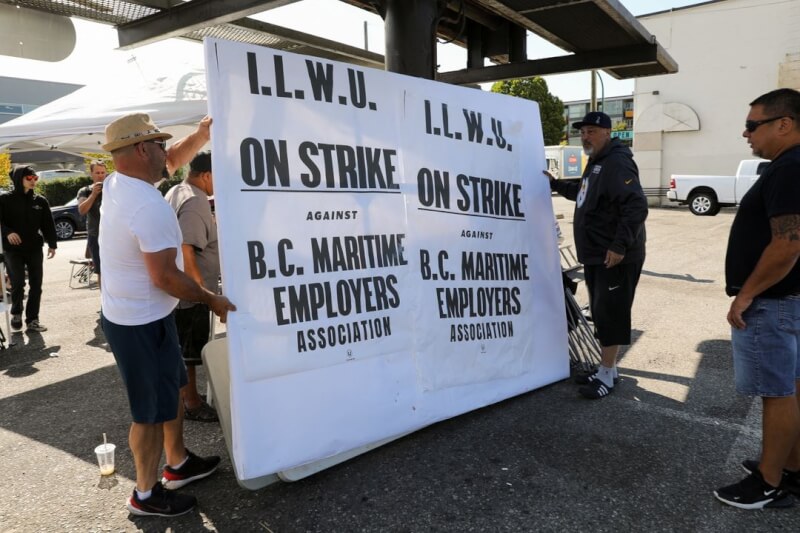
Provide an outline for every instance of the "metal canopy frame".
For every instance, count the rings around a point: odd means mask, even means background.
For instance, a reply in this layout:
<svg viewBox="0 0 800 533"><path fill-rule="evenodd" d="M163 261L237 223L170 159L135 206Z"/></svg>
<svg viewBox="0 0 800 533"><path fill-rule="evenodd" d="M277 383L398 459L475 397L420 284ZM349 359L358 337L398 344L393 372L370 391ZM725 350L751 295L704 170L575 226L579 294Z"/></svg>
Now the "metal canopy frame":
<svg viewBox="0 0 800 533"><path fill-rule="evenodd" d="M618 79L674 73L679 67L647 30L616 0L341 0L357 7L380 14L386 22L387 57L333 41L252 19L250 15L292 3L298 0L0 0L0 4L14 5L61 15L78 17L117 26L120 48L132 48L172 37L179 37L197 40L210 36L244 42L377 68L385 67L389 70L459 84L465 84L539 75L599 69ZM436 38L456 43L469 50L465 69L449 72L436 72ZM525 35L528 30L565 50L571 54L528 61ZM487 58L493 65L483 66Z"/></svg>

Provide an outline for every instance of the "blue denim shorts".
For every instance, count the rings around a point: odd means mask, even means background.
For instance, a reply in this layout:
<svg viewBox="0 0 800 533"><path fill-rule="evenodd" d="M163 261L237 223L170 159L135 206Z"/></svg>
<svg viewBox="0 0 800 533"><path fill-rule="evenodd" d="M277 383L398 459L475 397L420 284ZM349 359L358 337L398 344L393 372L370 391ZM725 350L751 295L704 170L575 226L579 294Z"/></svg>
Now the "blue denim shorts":
<svg viewBox="0 0 800 533"><path fill-rule="evenodd" d="M102 329L115 357L122 379L126 387L133 421L137 423L150 424L161 423L175 419L178 414L180 388L187 383L187 373L181 354L174 317L172 313L161 319L147 324L132 326L118 325L102 317Z"/></svg>
<svg viewBox="0 0 800 533"><path fill-rule="evenodd" d="M796 394L796 380L800 379L800 296L794 295L782 298L757 298L742 315L747 327L743 330L732 328L732 340L736 389L740 394L765 397L786 397Z"/></svg>

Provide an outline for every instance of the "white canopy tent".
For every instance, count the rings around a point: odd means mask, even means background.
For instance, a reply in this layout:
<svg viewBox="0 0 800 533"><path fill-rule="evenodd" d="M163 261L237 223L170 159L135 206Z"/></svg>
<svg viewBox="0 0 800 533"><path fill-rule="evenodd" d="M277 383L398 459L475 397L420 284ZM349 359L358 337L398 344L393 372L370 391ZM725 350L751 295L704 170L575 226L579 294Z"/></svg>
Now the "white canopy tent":
<svg viewBox="0 0 800 533"><path fill-rule="evenodd" d="M0 150L11 154L36 150L55 150L75 154L86 152L102 152L105 126L116 118L132 112L147 112L160 128L173 134L174 138L178 139L193 131L196 125L207 112L205 72L200 69L192 69L182 73L166 75L143 80L141 75L132 76L132 80L116 78L109 82L89 85L9 122L0 125Z"/></svg>

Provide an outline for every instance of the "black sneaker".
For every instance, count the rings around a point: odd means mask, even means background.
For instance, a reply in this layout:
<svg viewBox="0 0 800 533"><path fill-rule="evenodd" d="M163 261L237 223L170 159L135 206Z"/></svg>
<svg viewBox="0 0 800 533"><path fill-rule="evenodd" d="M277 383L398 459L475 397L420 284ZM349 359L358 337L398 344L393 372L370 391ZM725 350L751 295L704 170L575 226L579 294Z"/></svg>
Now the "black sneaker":
<svg viewBox="0 0 800 533"><path fill-rule="evenodd" d="M794 500L788 491L782 488L773 487L765 482L760 473L757 469L740 482L718 489L714 493L715 497L724 503L742 509L784 508L794 506Z"/></svg>
<svg viewBox="0 0 800 533"><path fill-rule="evenodd" d="M574 379L574 383L581 385L586 385L595 380L598 370L596 369L591 372L581 373L577 374ZM616 385L620 382L620 378L618 374L613 378L613 384Z"/></svg>
<svg viewBox="0 0 800 533"><path fill-rule="evenodd" d="M796 472L792 472L784 469L782 473L782 478L780 487L788 491L794 495L800 498L800 471ZM743 460L742 465L743 469L749 474L759 471L759 461L755 460Z"/></svg>
<svg viewBox="0 0 800 533"><path fill-rule="evenodd" d="M22 327L22 319L21 315L12 315L10 323L12 329L16 330L20 330Z"/></svg>
<svg viewBox="0 0 800 533"><path fill-rule="evenodd" d="M610 394L614 391L614 387L608 387L599 379L595 378L586 385L579 388L578 390L581 395L589 399L600 399Z"/></svg>
<svg viewBox="0 0 800 533"><path fill-rule="evenodd" d="M176 516L184 514L192 510L198 502L194 496L173 492L165 490L161 483L156 483L152 489L151 496L143 500L139 500L135 488L132 496L128 499L127 508L132 514L142 516Z"/></svg>
<svg viewBox="0 0 800 533"><path fill-rule="evenodd" d="M164 466L162 482L167 489L174 490L182 487L194 481L202 479L212 474L217 468L220 462L220 456L200 457L194 454L187 449L188 458L184 464L178 469L174 469L168 465Z"/></svg>

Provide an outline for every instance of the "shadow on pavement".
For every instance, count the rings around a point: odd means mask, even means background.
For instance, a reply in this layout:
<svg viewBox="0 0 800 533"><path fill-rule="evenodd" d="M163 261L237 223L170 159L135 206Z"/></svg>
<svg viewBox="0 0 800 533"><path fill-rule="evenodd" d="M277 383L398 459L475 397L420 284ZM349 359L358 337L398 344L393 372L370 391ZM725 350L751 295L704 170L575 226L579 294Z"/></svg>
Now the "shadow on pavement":
<svg viewBox="0 0 800 533"><path fill-rule="evenodd" d="M39 371L35 366L37 362L56 356L61 349L60 345L49 346L40 332L13 332L8 341L15 344L0 353L0 371L10 377L19 378L29 376Z"/></svg>
<svg viewBox="0 0 800 533"><path fill-rule="evenodd" d="M716 282L712 279L698 279L690 274L685 274L681 275L677 274L661 273L646 270L642 270L642 275L676 280L689 282L696 283L702 283L706 284Z"/></svg>

